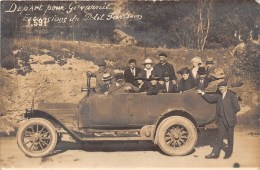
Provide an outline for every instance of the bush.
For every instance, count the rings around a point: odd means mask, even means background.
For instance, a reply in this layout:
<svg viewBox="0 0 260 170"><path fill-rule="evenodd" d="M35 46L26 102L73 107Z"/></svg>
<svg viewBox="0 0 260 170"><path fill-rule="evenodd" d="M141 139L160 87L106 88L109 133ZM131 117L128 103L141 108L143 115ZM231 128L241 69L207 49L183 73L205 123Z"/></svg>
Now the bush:
<svg viewBox="0 0 260 170"><path fill-rule="evenodd" d="M250 43L247 43L244 50L237 50L234 55L235 55L235 59L233 67L236 73L241 74L243 80L248 81L253 84L255 88L259 90L260 78L260 57L259 59L260 53L260 45L249 42Z"/></svg>

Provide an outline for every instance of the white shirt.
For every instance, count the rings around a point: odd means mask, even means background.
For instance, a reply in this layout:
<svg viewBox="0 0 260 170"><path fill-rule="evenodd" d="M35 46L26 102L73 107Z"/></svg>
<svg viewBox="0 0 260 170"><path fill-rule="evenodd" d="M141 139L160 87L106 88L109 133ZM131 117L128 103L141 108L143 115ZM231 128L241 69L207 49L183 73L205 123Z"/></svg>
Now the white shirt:
<svg viewBox="0 0 260 170"><path fill-rule="evenodd" d="M130 68L132 75L135 76L135 68Z"/></svg>
<svg viewBox="0 0 260 170"><path fill-rule="evenodd" d="M227 89L222 95L222 100L223 100L227 92Z"/></svg>
<svg viewBox="0 0 260 170"><path fill-rule="evenodd" d="M139 86L140 89L144 83L143 81Z"/></svg>
<svg viewBox="0 0 260 170"><path fill-rule="evenodd" d="M165 82L166 88L166 92L170 91L169 90L169 81L167 82Z"/></svg>
<svg viewBox="0 0 260 170"><path fill-rule="evenodd" d="M194 67L192 70L192 74L195 79L197 76L198 67Z"/></svg>
<svg viewBox="0 0 260 170"><path fill-rule="evenodd" d="M146 78L149 78L153 70L153 68L152 66L149 70L147 68L143 69L146 71Z"/></svg>

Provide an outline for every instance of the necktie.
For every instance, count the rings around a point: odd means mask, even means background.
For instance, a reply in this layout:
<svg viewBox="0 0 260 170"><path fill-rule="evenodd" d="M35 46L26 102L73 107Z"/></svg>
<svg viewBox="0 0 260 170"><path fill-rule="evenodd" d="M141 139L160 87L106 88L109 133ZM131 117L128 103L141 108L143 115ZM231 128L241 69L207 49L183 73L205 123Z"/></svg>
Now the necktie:
<svg viewBox="0 0 260 170"><path fill-rule="evenodd" d="M135 76L135 73L133 67L131 70L132 75Z"/></svg>

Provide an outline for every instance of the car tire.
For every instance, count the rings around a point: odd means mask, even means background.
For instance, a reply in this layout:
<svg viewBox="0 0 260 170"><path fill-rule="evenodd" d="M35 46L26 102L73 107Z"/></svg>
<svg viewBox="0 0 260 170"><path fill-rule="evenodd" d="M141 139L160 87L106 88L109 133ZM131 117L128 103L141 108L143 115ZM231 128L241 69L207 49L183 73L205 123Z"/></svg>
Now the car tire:
<svg viewBox="0 0 260 170"><path fill-rule="evenodd" d="M189 154L194 148L197 142L198 134L197 135L197 130L194 124L188 119L184 117L178 116L172 116L165 119L160 123L158 128L157 131L157 135L158 145L163 152L168 155L173 156L181 156Z"/></svg>
<svg viewBox="0 0 260 170"><path fill-rule="evenodd" d="M33 157L43 157L47 155L54 150L55 146L56 146L58 137L57 138L57 133L52 123L51 124L48 120L41 118L32 118L27 121L19 127L18 131L16 136L18 145L21 150L26 156Z"/></svg>

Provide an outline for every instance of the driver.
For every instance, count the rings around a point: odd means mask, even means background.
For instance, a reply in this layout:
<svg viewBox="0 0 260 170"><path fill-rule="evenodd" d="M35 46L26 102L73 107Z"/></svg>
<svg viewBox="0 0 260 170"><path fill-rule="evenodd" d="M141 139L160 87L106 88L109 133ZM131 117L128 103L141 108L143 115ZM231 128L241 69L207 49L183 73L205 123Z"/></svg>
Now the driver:
<svg viewBox="0 0 260 170"><path fill-rule="evenodd" d="M106 86L106 84L104 80L103 79L103 75L108 73L112 76L114 75L114 71L112 69L108 68L107 69L107 65L104 59L98 59L97 62L98 67L99 65L99 70L94 72L93 73L89 71L87 72L87 76L92 77L96 77L96 91L97 93L101 93L105 92L103 91L104 86Z"/></svg>
<svg viewBox="0 0 260 170"><path fill-rule="evenodd" d="M139 90L139 88L132 85L133 84L127 83L124 81L124 74L122 73L118 73L114 75L115 82L113 83L112 83L107 92L104 93L106 96L110 94L116 94L132 92L138 92Z"/></svg>

